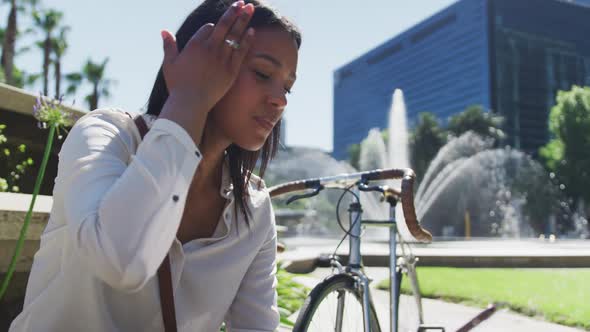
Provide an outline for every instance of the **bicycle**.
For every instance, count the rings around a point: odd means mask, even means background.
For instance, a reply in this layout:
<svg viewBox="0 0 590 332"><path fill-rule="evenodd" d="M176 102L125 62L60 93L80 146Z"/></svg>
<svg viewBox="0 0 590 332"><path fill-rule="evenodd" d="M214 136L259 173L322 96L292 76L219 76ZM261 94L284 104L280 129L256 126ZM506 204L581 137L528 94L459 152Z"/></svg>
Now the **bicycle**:
<svg viewBox="0 0 590 332"><path fill-rule="evenodd" d="M414 304L405 303L402 307L403 312L411 313L413 322L406 322L415 324L415 331L437 330L444 331L444 327L424 325L421 299L415 266L418 259L413 255L407 242L399 235L395 215L395 209L400 198L407 226L413 237L420 242L429 243L432 239L431 234L420 226L416 217L413 199L413 186L415 175L412 169L379 169L371 171L360 172L288 182L269 188L270 195L274 198L289 193L306 190L312 192L291 196L286 203L314 196L323 190L335 188L345 190L338 201L336 209L337 221L346 233L338 245L336 251L347 236L350 236L348 262L344 266L335 254L328 257L329 265L333 268L332 274L314 287L305 301L296 320L293 331L297 332L320 331L350 331L381 332L369 286L371 281L364 272L360 250L362 225L390 227L389 247L390 251L389 269L390 289L389 313L391 331L397 332L400 312L400 291L401 279L404 274L409 277ZM389 220L361 220L362 208L359 197L361 192L375 191L382 193L382 200L389 204ZM349 230L344 229L340 220L338 209L343 197L348 191L357 199L349 204ZM369 186L369 182L389 179L402 179L401 192L387 186L379 185ZM401 254L398 258L397 242L401 244Z"/></svg>

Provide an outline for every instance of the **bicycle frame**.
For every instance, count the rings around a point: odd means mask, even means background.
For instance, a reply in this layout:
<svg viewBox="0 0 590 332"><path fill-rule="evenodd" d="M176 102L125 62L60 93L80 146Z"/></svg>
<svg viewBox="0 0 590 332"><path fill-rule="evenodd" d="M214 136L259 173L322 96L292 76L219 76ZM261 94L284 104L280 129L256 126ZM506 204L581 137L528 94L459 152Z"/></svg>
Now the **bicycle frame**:
<svg viewBox="0 0 590 332"><path fill-rule="evenodd" d="M271 187L269 191L272 197L281 195L291 192L312 189L314 191L290 197L286 204L298 199L311 197L316 195L325 188L354 188L350 190L356 197L360 197L360 191L381 191L389 204L389 219L385 221L362 220L362 208L360 201L351 203L349 210L349 251L349 261L346 267L342 266L335 257L331 257L331 265L339 270L339 274L351 274L357 281L356 286L362 295L363 317L364 332L370 332L370 308L371 300L369 284L369 279L363 272L361 263L360 240L362 225L368 225L385 226L390 228L390 238L389 242L390 256L390 319L392 332L397 332L398 314L397 267L397 238L398 230L396 220L396 206L399 198L401 200L403 211L408 229L414 238L421 242L429 243L432 239L432 235L421 227L416 217L413 199L413 184L416 174L410 169L379 169L370 171L294 181ZM401 192L385 186L368 187L366 183L370 181L388 179L402 179ZM340 322L343 314L344 297L339 294L337 309L337 321ZM408 262L402 262L400 268L404 268ZM336 326L336 331L341 332L341 326ZM422 314L420 309L420 324L422 325ZM349 183L355 185L348 187Z"/></svg>
<svg viewBox="0 0 590 332"><path fill-rule="evenodd" d="M356 202L350 205L349 231L351 236L349 236L349 261L345 269L337 260L332 259L332 265L338 269L340 273L349 273L359 278L360 282L359 286L363 295L362 301L363 311L363 319L364 331L370 331L369 312L370 296L369 279L361 269L360 237L363 224L368 225L375 225L386 226L390 228L389 250L390 250L389 272L390 282L390 332L398 332L397 288L395 287L398 277L396 272L397 262L397 254L396 256L397 245L396 204L390 204L389 211L389 220L385 221L362 221L362 206ZM343 307L343 299L339 297L337 313L337 317L341 318ZM360 189L356 188L351 191L358 196L360 193ZM337 331L340 331L340 327L337 327ZM354 222L358 219L361 222ZM338 318L337 321L342 321Z"/></svg>

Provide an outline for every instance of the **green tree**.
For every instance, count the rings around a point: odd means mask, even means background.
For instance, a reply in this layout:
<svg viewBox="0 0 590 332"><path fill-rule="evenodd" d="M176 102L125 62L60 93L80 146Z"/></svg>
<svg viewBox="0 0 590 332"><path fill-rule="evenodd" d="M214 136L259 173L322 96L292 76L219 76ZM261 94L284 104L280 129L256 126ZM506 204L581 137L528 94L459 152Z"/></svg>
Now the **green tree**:
<svg viewBox="0 0 590 332"><path fill-rule="evenodd" d="M360 167L360 159L361 145L362 144L358 143L357 144L353 144L349 145L347 149L349 157L349 161L350 165L357 169L361 168ZM381 134L383 140L387 147L389 134L387 129L382 129Z"/></svg>
<svg viewBox="0 0 590 332"><path fill-rule="evenodd" d="M58 99L61 97L61 87L62 71L61 67L62 63L62 59L69 45L68 44L66 35L70 30L70 26L64 26L60 28L59 34L51 40L52 50L54 54L53 62L54 66L55 95L55 98Z"/></svg>
<svg viewBox="0 0 590 332"><path fill-rule="evenodd" d="M89 58L80 73L71 73L66 75L66 79L69 83L67 94L75 94L80 85L85 81L91 84L92 88L92 92L85 97L85 100L88 104L90 111L95 110L98 106L99 101L102 96L108 98L110 95L110 85L117 82L111 79L105 78L105 69L109 59L108 57L101 63L95 63Z"/></svg>
<svg viewBox="0 0 590 332"><path fill-rule="evenodd" d="M435 157L439 150L446 142L446 134L443 128L440 127L439 120L433 113L427 112L419 113L419 120L410 137L410 152L411 164L419 179L424 175L431 161Z"/></svg>
<svg viewBox="0 0 590 332"><path fill-rule="evenodd" d="M38 11L34 11L33 16L35 25L42 33L44 38L36 45L40 47L43 53L43 94L48 97L49 73L49 69L51 62L52 47L53 31L58 27L63 15L63 13L53 9L46 9Z"/></svg>
<svg viewBox="0 0 590 332"><path fill-rule="evenodd" d="M34 83L34 77L32 80L30 75L19 69L16 65L12 64L12 72L11 85L21 88ZM30 47L21 47L14 52L15 57L27 52L30 50ZM2 66L0 66L0 82L8 84L8 80L5 74ZM5 30L0 27L0 41L3 41L5 36ZM32 30L28 29L24 32L26 34L30 33ZM22 34L18 33L17 38Z"/></svg>
<svg viewBox="0 0 590 332"><path fill-rule="evenodd" d="M13 80L12 75L14 62L16 42L17 31L17 15L18 9L16 0L10 0L10 8L7 20L6 27L4 30L2 42L2 53L0 59L1 64L6 77L5 78L8 84L13 84Z"/></svg>
<svg viewBox="0 0 590 332"><path fill-rule="evenodd" d="M4 3L10 3L10 8L6 22L6 27L3 31L2 40L2 53L0 57L0 62L4 72L6 82L11 85L15 85L16 81L14 75L14 59L17 54L16 45L16 41L19 34L18 23L18 13L26 11L27 5L34 9L38 2L38 0L3 0Z"/></svg>
<svg viewBox="0 0 590 332"><path fill-rule="evenodd" d="M386 128L381 131L381 135L383 140L387 147L388 144L389 138L389 136L388 129Z"/></svg>
<svg viewBox="0 0 590 332"><path fill-rule="evenodd" d="M0 41L3 45L5 38L5 29L1 27L0 28ZM0 66L0 72L3 73L3 66Z"/></svg>
<svg viewBox="0 0 590 332"><path fill-rule="evenodd" d="M452 116L449 120L447 128L448 131L455 136L459 136L464 133L470 130L484 137L490 137L496 139L502 138L504 133L500 130L503 122L502 117L494 115L490 112L486 112L482 106L478 105L472 105L462 112Z"/></svg>
<svg viewBox="0 0 590 332"><path fill-rule="evenodd" d="M355 143L357 144L352 144L348 146L349 161L350 165L357 169L359 169L360 149L360 143Z"/></svg>
<svg viewBox="0 0 590 332"><path fill-rule="evenodd" d="M561 183L565 185L565 192L577 203L580 198L586 202L590 201L590 154L590 87L581 87L573 85L571 91L559 91L556 100L556 104L551 110L549 120L549 130L553 138L544 146L540 150L540 155L544 160L547 168L556 173Z"/></svg>

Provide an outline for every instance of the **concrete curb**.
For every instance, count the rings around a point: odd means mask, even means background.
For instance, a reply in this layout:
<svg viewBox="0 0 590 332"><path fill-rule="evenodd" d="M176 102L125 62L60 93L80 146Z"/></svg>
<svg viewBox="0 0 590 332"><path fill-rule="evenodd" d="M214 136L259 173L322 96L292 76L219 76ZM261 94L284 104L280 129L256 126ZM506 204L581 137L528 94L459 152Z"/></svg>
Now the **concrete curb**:
<svg viewBox="0 0 590 332"><path fill-rule="evenodd" d="M590 267L590 241L573 241L565 240L554 243L527 240L513 241L490 241L440 242L427 245L417 244L412 246L412 251L419 260L418 266L470 267L475 268L577 268ZM279 255L279 259L284 262L286 270L293 273L308 273L314 270L316 259L322 255L329 255L333 253L337 243L330 245L330 240L320 239L315 242L307 241L301 244L291 243L287 238L284 242L288 249ZM364 266L389 267L389 244L380 242L368 242L362 244L361 252ZM348 259L348 244L344 243L336 253L344 264Z"/></svg>

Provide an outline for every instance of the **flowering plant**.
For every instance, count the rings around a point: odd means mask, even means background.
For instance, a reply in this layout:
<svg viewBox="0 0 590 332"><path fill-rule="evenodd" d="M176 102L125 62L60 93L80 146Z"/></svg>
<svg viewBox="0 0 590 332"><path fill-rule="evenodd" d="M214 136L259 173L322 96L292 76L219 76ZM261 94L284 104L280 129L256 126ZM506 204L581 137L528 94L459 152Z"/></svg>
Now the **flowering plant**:
<svg viewBox="0 0 590 332"><path fill-rule="evenodd" d="M25 144L21 144L17 147L17 151L13 154L9 148L2 148L0 154L1 160L7 167L8 170L16 164L15 170L13 170L9 173L7 178L0 176L0 192L19 192L20 190L19 186L17 185L22 175L25 175L27 169L34 164L33 159L25 155L27 149ZM0 146L8 141L2 130L6 129L6 124L0 124ZM24 158L24 160L17 162L18 157Z"/></svg>
<svg viewBox="0 0 590 332"><path fill-rule="evenodd" d="M33 109L33 115L38 122L37 126L41 129L49 129L49 132L46 144L43 158L35 184L31 202L20 233L13 256L9 265L8 270L0 287L0 300L6 291L15 269L17 260L19 256L23 246L27 230L32 214L33 208L43 180L54 138L56 131L58 135L58 139L63 139L60 130L69 131L64 127L71 127L77 120L77 116L70 112L65 111L62 105L62 97L58 100L49 100L40 95Z"/></svg>

